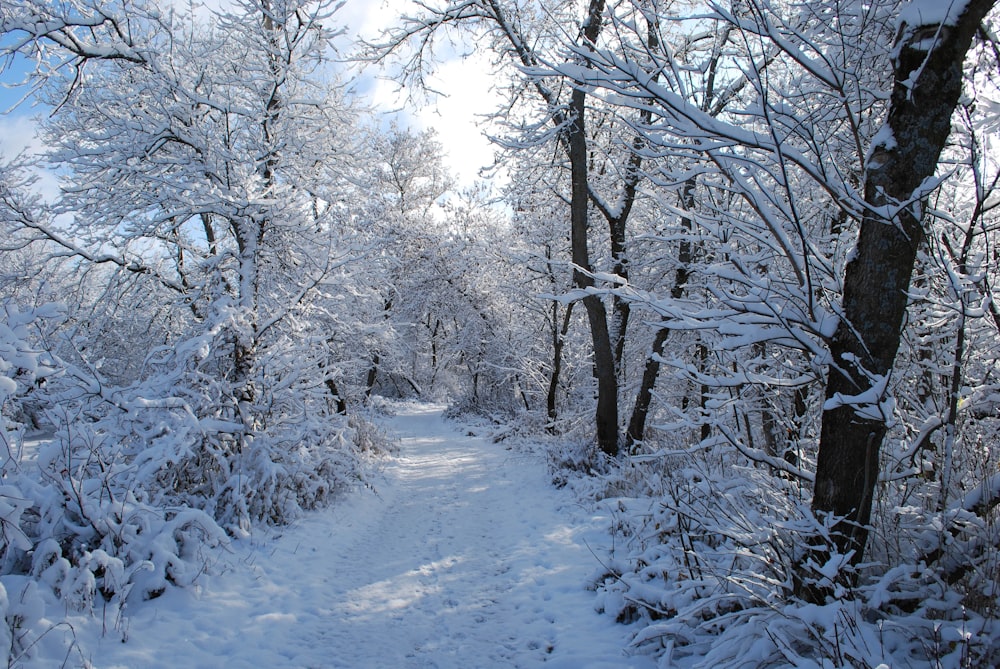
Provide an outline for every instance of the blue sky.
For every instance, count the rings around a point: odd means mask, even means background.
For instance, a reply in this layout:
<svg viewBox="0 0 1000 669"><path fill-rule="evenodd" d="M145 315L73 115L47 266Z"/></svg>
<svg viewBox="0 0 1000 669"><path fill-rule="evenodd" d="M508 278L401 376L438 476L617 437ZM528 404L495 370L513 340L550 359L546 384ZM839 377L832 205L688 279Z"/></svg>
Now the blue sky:
<svg viewBox="0 0 1000 669"><path fill-rule="evenodd" d="M46 109L33 104L34 98L29 95L30 89L26 86L17 86L32 69L32 63L24 58L17 56L1 64L6 66L0 76L0 158L10 158L27 149L40 147L35 137L36 131L36 117L48 113ZM2 42L10 43L8 38Z"/></svg>
<svg viewBox="0 0 1000 669"><path fill-rule="evenodd" d="M491 88L491 67L488 56L481 52L459 57L454 49L448 49L430 82L431 86L442 94L424 102L417 109L407 103L408 90L401 90L396 82L376 78L382 73L367 71L364 76L372 80L364 86L372 104L383 110L401 110L401 125L413 125L420 129L434 128L437 132L438 138L447 153L447 161L462 186L471 185L481 168L492 165L494 148L483 133L483 115L493 112L498 104L498 98ZM376 37L380 30L390 27L402 14L418 15L421 11L412 0L348 0L334 18L345 27L349 36L359 35L369 39Z"/></svg>
<svg viewBox="0 0 1000 669"><path fill-rule="evenodd" d="M37 125L36 118L47 113L45 109L32 105L32 99L25 100L15 109L7 111L23 99L29 91L26 87L10 87L21 81L30 68L30 62L19 58L7 63L8 67L0 75L0 159L8 160L24 152L33 153L40 149L41 145L36 136ZM36 190L48 199L54 199L59 191L56 176L50 171L39 170Z"/></svg>

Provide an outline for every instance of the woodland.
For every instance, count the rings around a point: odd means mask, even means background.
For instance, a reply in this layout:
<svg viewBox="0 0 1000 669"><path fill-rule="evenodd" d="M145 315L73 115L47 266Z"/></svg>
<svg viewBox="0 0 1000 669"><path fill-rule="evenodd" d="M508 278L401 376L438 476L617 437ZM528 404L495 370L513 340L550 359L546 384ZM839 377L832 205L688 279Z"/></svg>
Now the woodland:
<svg viewBox="0 0 1000 669"><path fill-rule="evenodd" d="M0 76L45 109L38 133L46 151L0 163L0 613L0 657L12 666L30 657L36 606L25 604L24 582L72 611L105 611L193 584L206 552L262 526L282 526L366 483L367 464L393 455L372 419L382 397L433 400L496 425L498 441L534 440L546 444L553 483L613 507L619 547L594 585L603 613L633 629L630 651L658 658L663 666L984 667L1000 665L1000 370L999 219L1000 42L993 0L425 0L404 5L388 31L334 54L340 4L332 0L235 0L215 10L161 0L5 0L0 7ZM420 100L442 58L486 52L500 105L484 125L496 147L496 164L475 187L458 189L445 164L440 136L389 122L351 89L351 67L379 67ZM59 178L57 198L38 192L43 173Z"/></svg>

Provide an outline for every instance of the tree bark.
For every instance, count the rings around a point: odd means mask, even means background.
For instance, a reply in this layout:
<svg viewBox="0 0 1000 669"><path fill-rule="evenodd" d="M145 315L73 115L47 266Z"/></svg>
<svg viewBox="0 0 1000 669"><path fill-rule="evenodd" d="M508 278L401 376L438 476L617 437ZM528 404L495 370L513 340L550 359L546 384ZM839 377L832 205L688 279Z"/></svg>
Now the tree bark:
<svg viewBox="0 0 1000 669"><path fill-rule="evenodd" d="M884 380L890 373L900 342L909 286L917 250L925 235L921 224L924 181L933 176L951 129L950 120L962 90L964 61L977 29L996 0L971 0L952 25L903 26L898 37L895 79L886 126L892 138L874 147L866 167L865 199L869 207L862 221L855 256L847 265L844 284L843 318L830 344L832 361L827 384L812 510L819 517L834 516L834 546L841 554L851 553L854 564L863 560L879 468L879 451L887 430L887 415L881 415L878 404L886 395Z"/></svg>
<svg viewBox="0 0 1000 669"><path fill-rule="evenodd" d="M589 225L589 192L587 140L585 130L586 92L581 88L574 88L569 105L570 119L565 133L571 170L571 240L572 260L575 266L573 276L576 287L586 291L594 287L595 283L591 275L588 241ZM617 457L619 448L618 413L618 383L605 305L597 294L589 294L582 300L588 316L592 338L594 374L598 384L598 393L595 420L598 446L608 456ZM600 32L605 2L601 0L591 0L582 30L582 38L592 45Z"/></svg>
<svg viewBox="0 0 1000 669"><path fill-rule="evenodd" d="M650 354L647 358L640 387L635 400L626 435L626 445L630 448L644 439L646 424L653 391L657 380L660 368L660 358L670 333L670 329L662 328L656 333ZM670 296L676 301L683 296L690 274L690 265L692 261L692 247L689 239L682 237L678 251L678 264ZM681 205L686 213L694 210L694 201L695 179L686 180L681 192ZM693 226L691 215L685 215L681 220L681 228L685 234L691 233Z"/></svg>
<svg viewBox="0 0 1000 669"><path fill-rule="evenodd" d="M591 275L588 244L589 222L588 212L589 206L587 147L584 127L585 99L586 93L577 88L572 94L570 107L573 115L569 132L569 154L572 184L571 199L571 238L574 284L583 291L593 288L595 283ZM592 339L594 375L598 385L598 393L595 420L598 445L603 452L612 457L617 457L619 447L617 394L618 386L611 340L609 335L607 313L603 302L597 294L590 294L582 299L588 317Z"/></svg>
<svg viewBox="0 0 1000 669"><path fill-rule="evenodd" d="M549 432L553 431L558 416L557 405L557 394L562 368L562 355L572 316L573 303L568 304L563 315L561 329L558 323L558 302L553 301L552 305L553 313L553 359L546 400L547 414L549 421Z"/></svg>

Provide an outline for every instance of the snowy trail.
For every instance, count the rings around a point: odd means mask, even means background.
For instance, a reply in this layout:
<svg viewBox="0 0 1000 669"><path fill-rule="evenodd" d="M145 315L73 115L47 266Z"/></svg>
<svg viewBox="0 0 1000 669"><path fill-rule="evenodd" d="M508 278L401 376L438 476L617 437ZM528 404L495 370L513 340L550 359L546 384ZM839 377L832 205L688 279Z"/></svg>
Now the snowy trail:
<svg viewBox="0 0 1000 669"><path fill-rule="evenodd" d="M385 425L401 437L401 452L386 468L377 496L361 490L329 510L313 514L275 538L236 545L227 572L207 579L199 592L172 592L129 613L126 643L114 629L92 642L82 633L82 648L97 669L128 667L210 667L397 668L550 667L567 668L653 667L650 659L623 655L627 630L593 611L593 594L582 589L584 580L599 565L584 543L584 534L600 542L601 525L578 509L558 508L572 501L548 485L544 462L461 432L461 427L442 420L440 407L406 405Z"/></svg>

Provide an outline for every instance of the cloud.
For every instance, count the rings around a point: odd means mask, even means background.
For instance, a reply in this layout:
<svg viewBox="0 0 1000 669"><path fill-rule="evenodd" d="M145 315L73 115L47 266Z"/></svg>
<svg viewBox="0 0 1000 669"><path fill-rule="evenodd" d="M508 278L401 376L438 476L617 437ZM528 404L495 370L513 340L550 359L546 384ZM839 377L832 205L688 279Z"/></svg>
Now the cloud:
<svg viewBox="0 0 1000 669"><path fill-rule="evenodd" d="M492 66L483 52L447 44L437 54L438 62L427 82L433 93L427 94L406 89L393 79L391 70L369 67L362 72L355 84L355 90L366 97L369 103L378 109L397 118L401 124L423 129L434 129L446 154L446 162L462 188L470 186L478 179L480 169L491 167L494 162L494 147L485 135L487 120L483 117L495 111L499 99L492 89ZM384 0L380 2L348 0L334 17L334 21L346 27L346 37L374 40L385 30L399 24L405 15L417 15L423 10L411 0Z"/></svg>
<svg viewBox="0 0 1000 669"><path fill-rule="evenodd" d="M446 154L446 162L462 187L472 186L481 168L492 166L494 159L494 148L484 134L486 122L484 116L494 111L497 105L497 97L491 89L491 66L484 54L448 45L440 53L438 66L428 82L438 94L414 95L390 79L391 73L371 66L360 74L353 87L356 93L377 109L396 118L401 124L423 129L434 128ZM347 0L329 21L334 29L343 29L344 34L337 42L342 56L352 50L351 41L360 38L374 41L382 31L400 23L403 15L416 15L422 10L411 0ZM9 157L26 148L36 151L39 147L32 119L19 111L15 116L0 116L0 154ZM226 6L228 0L211 0L207 4L217 10ZM9 97L11 92L0 89L0 102L5 92Z"/></svg>
<svg viewBox="0 0 1000 669"><path fill-rule="evenodd" d="M448 154L447 159L462 184L473 182L481 169L492 166L494 161L494 148L483 132L489 121L484 117L495 110L497 97L491 88L490 63L483 55L473 55L443 63L431 82L434 87L442 92L432 103L416 111L416 117L427 127L435 128L438 133L438 138Z"/></svg>
<svg viewBox="0 0 1000 669"><path fill-rule="evenodd" d="M37 135L37 121L34 117L23 114L6 116L0 115L0 161L8 162L22 155L28 158L39 155L45 147ZM37 178L33 190L42 196L45 200L52 202L58 197L60 190L57 176L50 170L40 167L35 167L31 170Z"/></svg>
<svg viewBox="0 0 1000 669"><path fill-rule="evenodd" d="M19 115L0 116L0 156L7 160L11 159L21 153L36 154L44 147L37 136L37 121L33 116L18 114Z"/></svg>

